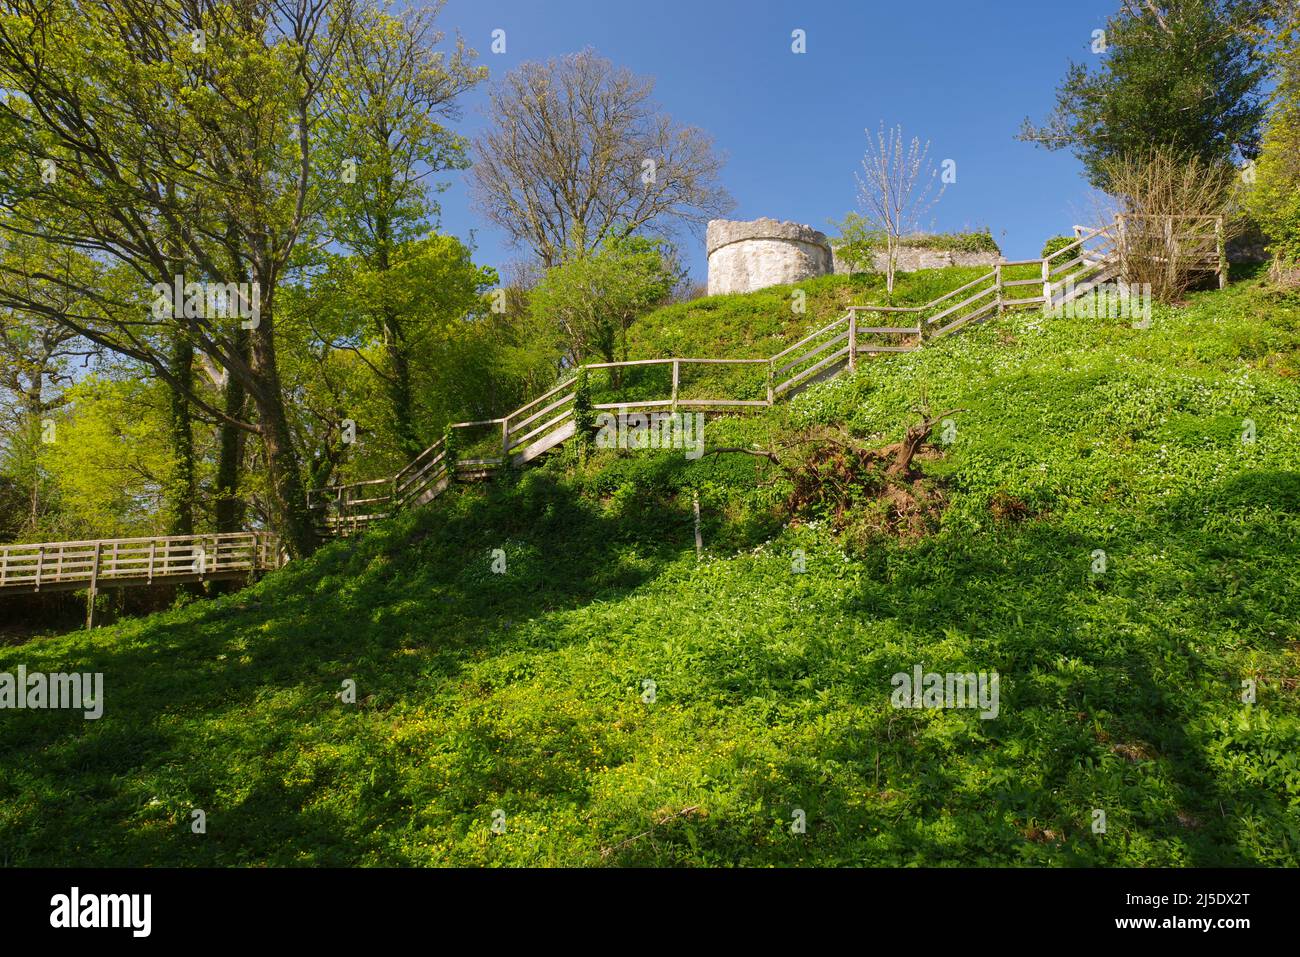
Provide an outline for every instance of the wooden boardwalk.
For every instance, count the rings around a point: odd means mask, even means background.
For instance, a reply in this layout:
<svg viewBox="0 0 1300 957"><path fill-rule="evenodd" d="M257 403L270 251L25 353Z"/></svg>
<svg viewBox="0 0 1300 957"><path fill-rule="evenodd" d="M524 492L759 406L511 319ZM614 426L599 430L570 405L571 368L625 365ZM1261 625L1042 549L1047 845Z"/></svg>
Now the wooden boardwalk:
<svg viewBox="0 0 1300 957"><path fill-rule="evenodd" d="M262 532L239 533L23 544L0 546L0 596L66 590L88 589L88 628L93 622L93 598L101 587L184 583L251 578L260 573L281 567L287 561L276 536Z"/></svg>

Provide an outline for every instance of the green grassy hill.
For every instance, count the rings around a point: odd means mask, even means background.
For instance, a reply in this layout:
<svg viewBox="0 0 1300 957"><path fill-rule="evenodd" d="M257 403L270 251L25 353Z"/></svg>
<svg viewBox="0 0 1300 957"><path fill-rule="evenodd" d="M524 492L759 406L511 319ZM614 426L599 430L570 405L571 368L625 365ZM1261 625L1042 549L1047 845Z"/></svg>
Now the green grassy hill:
<svg viewBox="0 0 1300 957"><path fill-rule="evenodd" d="M1120 321L1014 314L919 352L875 361L758 416L709 419L707 445L773 448L784 465L732 452L689 461L679 452L602 452L580 466L568 452L487 485L467 486L356 541L340 542L239 594L99 630L0 649L0 670L103 671L105 717L33 711L0 712L0 863L189 864L1297 865L1300 851L1300 304L1244 282L1156 313L1148 330ZM829 278L811 293L809 314L791 314L787 289L672 307L646 319L634 340L635 354L767 355L866 290ZM920 664L928 671L998 671L1001 713L892 708L890 677ZM860 450L898 440L923 400L936 412L957 408L955 442L926 452L905 487L883 481ZM706 557L695 559L691 494L700 498ZM206 811L207 834L190 833L194 808ZM1257 703L1241 703L1244 679L1257 682ZM338 697L347 679L357 682L356 705ZM806 834L790 831L795 809L806 813ZM1106 812L1106 833L1092 833L1093 810ZM491 571L496 548L506 556L505 574ZM1106 572L1092 573L1095 551L1106 552ZM1245 419L1255 422L1256 442L1242 442Z"/></svg>

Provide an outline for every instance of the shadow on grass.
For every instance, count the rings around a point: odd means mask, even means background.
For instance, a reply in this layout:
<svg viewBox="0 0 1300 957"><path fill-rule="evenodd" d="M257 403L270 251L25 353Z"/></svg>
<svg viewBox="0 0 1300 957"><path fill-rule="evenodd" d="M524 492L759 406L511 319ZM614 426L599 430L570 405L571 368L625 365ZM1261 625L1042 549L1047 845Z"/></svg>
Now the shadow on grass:
<svg viewBox="0 0 1300 957"><path fill-rule="evenodd" d="M357 755L341 762L346 772L371 777L345 822L335 812L307 807L310 788L295 783L294 755L282 751L311 745L294 737L299 725L346 723L336 699L345 680L355 681L360 711L382 711L397 704L432 700L442 682L455 681L465 663L535 645L518 623L599 600L614 600L649 580L690 543L665 540L662 523L649 514L600 514L545 471L529 471L406 515L366 538L329 545L310 563L293 564L245 593L134 623L6 651L0 671L25 663L29 670L99 672L105 675L105 710L101 721L83 721L79 712L6 711L0 734L0 861L21 864L204 864L248 861L349 863L378 846L365 835L364 820L382 821L407 808L368 801L367 792L383 793L387 772ZM189 807L168 807L150 817L149 782L163 783L184 776L194 807L206 808L214 824L205 838L190 840ZM493 573L494 548L505 554L505 573ZM283 727L266 720L268 710L275 712Z"/></svg>
<svg viewBox="0 0 1300 957"><path fill-rule="evenodd" d="M689 524L666 526L659 510L634 507L599 512L542 469L444 500L358 541L334 544L309 565L291 566L249 592L102 634L72 636L4 662L106 673L106 717L96 724L64 713L9 713L0 729L0 860L20 864L404 864L417 834L462 832L490 794L510 794L519 808L577 806L596 827L611 864L1135 864L1249 865L1258 862L1251 844L1283 821L1295 796L1256 768L1228 774L1209 752L1241 710L1236 683L1245 664L1236 640L1252 622L1300 618L1292 580L1300 546L1258 506L1295 511L1296 474L1246 475L1186 495L1100 543L1049 517L972 536L941 535L867 566L876 570L809 617L776 626L754 620L720 647L735 659L692 666L690 696L717 723L741 722L741 707L767 693L773 714L743 732L773 773L752 774L752 758L676 734L680 746L701 749L693 763L652 772L687 796L707 780L727 782L718 800L732 811L701 817L609 804L593 796L590 746L619 740L607 729L541 707L516 724L498 719L513 683L530 675L530 654L578 641L579 630L546 627L545 615L626 597L691 548ZM1000 716L985 723L969 712L896 711L889 706L890 676L915 664L930 670L996 671L1002 676ZM409 748L430 754L419 722L449 687L461 696L433 751L437 773L401 766ZM1211 534L1201 525L1205 500L1239 509L1234 535ZM1110 573L1092 576L1088 556L1100 544L1113 554ZM358 706L344 709L334 698L345 678L356 681ZM501 667L471 686L466 667L489 657ZM817 638L792 665L781 640ZM1240 759L1267 763L1267 749L1247 738ZM190 834L190 809L208 811L208 834ZM654 760L630 745L610 765ZM794 807L807 813L807 834L789 831ZM1255 634L1249 642L1267 654L1282 640ZM1094 808L1107 814L1107 834L1090 831ZM777 584L798 607L804 585ZM493 549L505 554L506 573L492 572ZM712 596L692 591L705 621Z"/></svg>
<svg viewBox="0 0 1300 957"><path fill-rule="evenodd" d="M821 695L858 710L851 725L794 739L769 757L775 774L739 776L728 801L760 814L674 820L618 851L614 864L663 866L711 860L756 865L1125 865L1252 866L1267 862L1264 852L1281 853L1298 790L1282 770L1271 774L1273 741L1245 732L1232 742L1235 766L1222 761L1225 732L1248 712L1239 697L1249 649L1237 647L1246 626L1264 620L1263 607L1279 618L1300 619L1300 600L1288 585L1300 563L1300 542L1251 506L1291 508L1298 475L1280 473L1240 476L1173 500L1136 535L1106 543L1113 560L1109 576L1092 576L1088 558L1097 542L1045 519L957 541L941 537L891 556L883 575L844 595L841 609L857 622L891 622L906 639L889 649L865 649L847 685L836 670L810 663L807 691L791 690L779 710L816 726L836 710ZM930 671L997 671L1001 677L1000 715L985 723L972 712L898 711L889 705L890 676L916 664ZM1189 519L1207 499L1242 507L1235 545ZM718 694L763 687L779 664L754 650L743 663L745 673L713 682ZM1261 635L1246 644L1265 654L1280 655L1284 639ZM1244 584L1229 607L1215 586L1234 576ZM796 806L806 814L807 834L791 833L790 813ZM1278 539L1263 565L1253 542ZM1096 810L1106 812L1106 831L1093 833ZM1294 715L1293 696L1273 706ZM1178 557L1168 564L1147 560L1154 554ZM835 621L835 607L819 617Z"/></svg>

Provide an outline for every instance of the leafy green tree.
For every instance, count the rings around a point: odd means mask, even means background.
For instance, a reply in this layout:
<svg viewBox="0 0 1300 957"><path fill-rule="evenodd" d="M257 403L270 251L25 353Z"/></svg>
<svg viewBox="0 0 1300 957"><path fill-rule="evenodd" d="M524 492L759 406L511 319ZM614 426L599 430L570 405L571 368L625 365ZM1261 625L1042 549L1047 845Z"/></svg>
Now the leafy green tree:
<svg viewBox="0 0 1300 957"><path fill-rule="evenodd" d="M870 271L874 269L874 255L885 246L886 240L884 232L876 228L861 214L850 211L840 223L831 222L836 228L839 235L832 239L836 257L848 265L852 271Z"/></svg>
<svg viewBox="0 0 1300 957"><path fill-rule="evenodd" d="M552 323L563 338L570 363L577 365L596 355L608 363L627 357L627 332L635 320L663 301L680 280L680 274L662 241L633 236L609 242L591 254L580 255L550 270L532 293L531 307L536 316Z"/></svg>
<svg viewBox="0 0 1300 957"><path fill-rule="evenodd" d="M177 499L173 484L192 481L190 476L179 473L166 427L170 412L170 392L163 384L123 375L117 378L99 375L82 380L67 390L67 403L54 420L55 427L40 448L41 465L51 478L59 509L46 515L39 530L42 538L59 540L154 535L170 532L171 516L167 505Z"/></svg>
<svg viewBox="0 0 1300 957"><path fill-rule="evenodd" d="M1275 258L1275 271L1279 276L1300 266L1300 4L1292 4L1287 18L1279 23L1274 60L1277 67L1277 85L1274 97L1274 106L1264 138L1262 152L1256 166L1247 177L1249 185L1245 198L1246 209L1270 238L1270 246Z"/></svg>
<svg viewBox="0 0 1300 957"><path fill-rule="evenodd" d="M470 406L512 396L497 374L486 290L497 283L496 271L474 265L470 250L453 236L435 235L394 245L386 268L373 268L360 256L332 257L310 285L294 290L282 303L291 345L284 352L286 386L297 397L290 419L309 460L309 484L316 488L342 477L367 477L394 471L409 460L409 436L413 433L428 445L446 422L473 411ZM394 417L392 387L387 364L392 355L380 317L399 317L410 397L405 424ZM348 441L340 424L349 420L356 442Z"/></svg>
<svg viewBox="0 0 1300 957"><path fill-rule="evenodd" d="M1269 0L1124 0L1120 10L1108 19L1104 35L1096 37L1093 49L1102 55L1098 70L1073 61L1057 94L1056 108L1042 127L1026 119L1019 138L1056 150L1069 148L1083 162L1092 185L1106 189L1105 160L1155 146L1166 146L1205 161L1256 158L1267 108L1263 89L1268 73L1258 29L1271 13Z"/></svg>
<svg viewBox="0 0 1300 957"><path fill-rule="evenodd" d="M56 318L97 343L143 364L207 415L258 436L273 498L275 523L294 554L308 554L316 547L316 533L307 512L298 452L289 429L279 368L275 315L276 294L324 198L310 134L339 43L352 3L305 0L273 5L137 4L116 0L19 1L0 9L0 135L10 137L0 148L7 188L0 199L18 229L73 248L89 249L134 271L142 290L181 274L188 280L256 285L261 301L255 324L245 325L247 318L142 311L133 300L100 296L93 309ZM192 387L170 362L179 335L245 389L254 415L238 419Z"/></svg>
<svg viewBox="0 0 1300 957"><path fill-rule="evenodd" d="M380 288L375 299L366 301L363 313L370 325L369 338L377 343L382 354L371 368L384 387L399 448L408 461L426 448L429 436L417 427L412 362L428 330L421 325L429 313L409 310L411 295L390 288L404 281L389 272L411 273L411 264L425 253L420 247L406 246L428 229L439 213L434 196L446 186L432 181L439 173L468 167L467 142L443 124L460 118L458 98L486 76L486 68L473 65L474 54L460 40L449 53L436 49L444 37L432 27L444 3L409 10L399 18L374 8L363 8L346 26L337 70L329 78L322 129L322 160L331 168L350 173L334 182L326 216L330 235L364 264L365 282Z"/></svg>
<svg viewBox="0 0 1300 957"><path fill-rule="evenodd" d="M7 475L10 498L21 496L25 507L8 523L13 535L25 537L35 534L51 504L45 494L51 487L40 461L41 442L49 438L52 417L67 401L65 390L73 382L77 360L88 362L98 351L82 337L41 311L12 308L0 295L0 473ZM36 271L85 280L85 257L76 251L49 247L29 237L0 237L0 269L16 268L28 275L21 290L22 295L55 311L75 308L82 296L69 293L66 284L45 280Z"/></svg>

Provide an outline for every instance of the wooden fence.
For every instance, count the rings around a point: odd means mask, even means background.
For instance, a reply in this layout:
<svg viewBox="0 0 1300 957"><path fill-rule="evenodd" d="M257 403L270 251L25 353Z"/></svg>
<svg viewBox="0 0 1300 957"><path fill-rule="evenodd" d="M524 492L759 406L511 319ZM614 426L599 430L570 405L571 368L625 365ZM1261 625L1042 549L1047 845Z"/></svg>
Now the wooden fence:
<svg viewBox="0 0 1300 957"><path fill-rule="evenodd" d="M280 568L286 559L276 536L261 532L23 544L0 546L0 595L87 588L89 592L88 628L93 622L93 598L99 588L106 586L137 586L158 583L180 583L222 579L248 578L259 572Z"/></svg>
<svg viewBox="0 0 1300 957"><path fill-rule="evenodd" d="M843 315L771 357L752 359L670 358L585 364L587 375L660 367L671 371L660 392L620 401L593 403L592 410L618 413L712 409L723 410L771 407L777 399L857 365L859 357L909 351L1010 308L1060 305L1117 276L1117 225L1095 229L1076 228L1077 240L1047 258L998 263L990 272L919 307L850 306ZM481 478L500 466L524 464L575 435L576 369L551 390L503 417L452 424L455 452L449 455L442 439L432 445L394 477L328 487L309 493L309 503L322 529L329 534L350 534L387 515L431 500L454 480ZM729 366L746 373L732 381L736 394L699 396L684 380L684 374L696 366ZM871 321L872 313L885 317Z"/></svg>
<svg viewBox="0 0 1300 957"><path fill-rule="evenodd" d="M1226 244L1225 221L1223 215L1157 215L1121 214L1116 217L1117 238L1121 262L1136 258L1164 264L1169 269L1184 269L1190 272L1213 272L1217 274L1219 288L1227 285L1229 267Z"/></svg>

